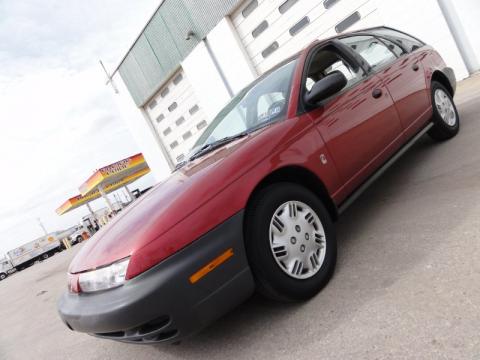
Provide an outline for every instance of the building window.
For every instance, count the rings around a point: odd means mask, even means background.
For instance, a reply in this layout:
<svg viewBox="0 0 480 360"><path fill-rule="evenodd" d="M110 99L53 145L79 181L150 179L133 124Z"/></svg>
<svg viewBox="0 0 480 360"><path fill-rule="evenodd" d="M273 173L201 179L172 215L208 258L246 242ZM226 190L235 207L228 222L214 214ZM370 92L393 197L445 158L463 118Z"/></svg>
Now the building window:
<svg viewBox="0 0 480 360"><path fill-rule="evenodd" d="M164 98L169 94L169 88L167 87L161 91L160 95L163 99Z"/></svg>
<svg viewBox="0 0 480 360"><path fill-rule="evenodd" d="M263 58L267 58L269 56L279 48L279 45L277 41L276 41L262 51L262 54Z"/></svg>
<svg viewBox="0 0 480 360"><path fill-rule="evenodd" d="M189 139L192 135L191 131L186 132L183 136L182 136L184 140L185 140Z"/></svg>
<svg viewBox="0 0 480 360"><path fill-rule="evenodd" d="M174 142L170 144L170 148L173 149L174 149L179 145L178 141L174 141Z"/></svg>
<svg viewBox="0 0 480 360"><path fill-rule="evenodd" d="M257 37L267 29L269 25L267 21L265 20L257 26L252 32L252 36L255 38Z"/></svg>
<svg viewBox="0 0 480 360"><path fill-rule="evenodd" d="M157 123L159 123L165 119L165 118L164 114L160 114L156 119Z"/></svg>
<svg viewBox="0 0 480 360"><path fill-rule="evenodd" d="M324 5L325 9L329 9L330 8L340 1L341 0L325 0L323 3L323 7Z"/></svg>
<svg viewBox="0 0 480 360"><path fill-rule="evenodd" d="M357 11L345 19L335 26L335 29L337 33L342 33L361 19L361 14Z"/></svg>
<svg viewBox="0 0 480 360"><path fill-rule="evenodd" d="M168 108L169 112L173 112L178 106L179 105L175 102L173 102Z"/></svg>
<svg viewBox="0 0 480 360"><path fill-rule="evenodd" d="M310 24L310 20L308 16L307 16L302 19L289 30L290 35L293 36L297 35L300 32L307 26Z"/></svg>
<svg viewBox="0 0 480 360"><path fill-rule="evenodd" d="M180 162L184 160L185 159L185 155L183 154L180 155L176 158L177 162Z"/></svg>
<svg viewBox="0 0 480 360"><path fill-rule="evenodd" d="M287 0L281 5L280 5L278 9L281 14L283 14L285 13L299 1L297 0Z"/></svg>
<svg viewBox="0 0 480 360"><path fill-rule="evenodd" d="M181 117L180 118L175 121L177 122L175 122L177 126L178 126L182 125L185 121L185 119L183 116Z"/></svg>
<svg viewBox="0 0 480 360"><path fill-rule="evenodd" d="M258 2L257 0L253 0L242 10L242 14L244 18L248 17L258 6Z"/></svg>
<svg viewBox="0 0 480 360"><path fill-rule="evenodd" d="M178 85L183 79L183 75L181 73L177 75L173 80L174 85Z"/></svg>
<svg viewBox="0 0 480 360"><path fill-rule="evenodd" d="M157 106L157 102L158 101L154 100L150 102L148 106L151 110L155 108Z"/></svg>
<svg viewBox="0 0 480 360"><path fill-rule="evenodd" d="M198 105L194 105L189 111L190 115L193 115L199 111L199 107Z"/></svg>
<svg viewBox="0 0 480 360"><path fill-rule="evenodd" d="M172 131L170 127L166 128L163 132L163 135L166 136L168 136Z"/></svg>
<svg viewBox="0 0 480 360"><path fill-rule="evenodd" d="M201 121L201 122L196 125L198 126L196 126L198 130L200 130L206 127L207 126L207 122L205 120Z"/></svg>

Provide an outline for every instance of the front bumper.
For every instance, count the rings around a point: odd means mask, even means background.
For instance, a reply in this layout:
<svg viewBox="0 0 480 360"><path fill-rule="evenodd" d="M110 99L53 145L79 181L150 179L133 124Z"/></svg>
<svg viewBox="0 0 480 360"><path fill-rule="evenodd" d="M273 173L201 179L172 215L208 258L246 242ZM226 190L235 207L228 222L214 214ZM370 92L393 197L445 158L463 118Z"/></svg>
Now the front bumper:
<svg viewBox="0 0 480 360"><path fill-rule="evenodd" d="M215 228L187 247L118 288L97 293L83 294L64 293L58 303L58 310L62 319L70 329L91 334L98 337L133 343L175 342L198 331L241 303L253 293L254 281L246 257L242 233L243 215L242 211ZM198 281L192 284L188 279L195 273L231 247L234 255Z"/></svg>

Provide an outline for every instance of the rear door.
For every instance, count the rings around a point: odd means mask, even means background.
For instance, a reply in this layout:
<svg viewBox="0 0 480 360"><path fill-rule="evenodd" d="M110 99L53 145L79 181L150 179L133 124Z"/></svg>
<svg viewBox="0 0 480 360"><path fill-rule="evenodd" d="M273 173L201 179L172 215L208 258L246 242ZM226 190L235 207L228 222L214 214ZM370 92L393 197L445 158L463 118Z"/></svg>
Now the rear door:
<svg viewBox="0 0 480 360"><path fill-rule="evenodd" d="M370 70L378 76L383 81L395 103L406 139L410 138L418 132L425 124L428 120L431 114L430 109L431 107L425 79L423 66L421 61L422 51L417 50L412 52L400 46L394 42L384 37L376 37L368 35L359 35L340 39L341 42L348 46L365 60L371 66Z"/></svg>
<svg viewBox="0 0 480 360"><path fill-rule="evenodd" d="M306 114L316 125L329 151L329 155L334 162L342 178L343 186L333 195L336 201L340 202L366 179L370 174L390 157L401 145L402 127L391 97L381 79L375 75L369 75L358 65L341 53L341 49L333 46L316 49L307 62L303 87L308 91L312 84L312 80L308 74L318 72L311 67L319 67L319 63L326 61L322 75L316 77L313 81L333 71L341 71L347 77L348 83L346 88L342 92L323 102ZM327 50L336 52L338 59L334 60L331 54L326 54Z"/></svg>

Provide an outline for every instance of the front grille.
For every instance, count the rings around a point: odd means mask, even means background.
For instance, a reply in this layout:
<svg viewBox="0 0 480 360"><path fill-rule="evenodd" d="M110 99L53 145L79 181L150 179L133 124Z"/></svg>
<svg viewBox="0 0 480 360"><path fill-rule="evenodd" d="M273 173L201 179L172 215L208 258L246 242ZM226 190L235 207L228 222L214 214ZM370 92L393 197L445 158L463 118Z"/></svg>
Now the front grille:
<svg viewBox="0 0 480 360"><path fill-rule="evenodd" d="M166 316L162 316L158 318L135 328L124 331L120 331L104 333L97 333L92 335L102 338L114 340L131 343L153 343L173 340L178 334L178 330L173 328L170 317Z"/></svg>

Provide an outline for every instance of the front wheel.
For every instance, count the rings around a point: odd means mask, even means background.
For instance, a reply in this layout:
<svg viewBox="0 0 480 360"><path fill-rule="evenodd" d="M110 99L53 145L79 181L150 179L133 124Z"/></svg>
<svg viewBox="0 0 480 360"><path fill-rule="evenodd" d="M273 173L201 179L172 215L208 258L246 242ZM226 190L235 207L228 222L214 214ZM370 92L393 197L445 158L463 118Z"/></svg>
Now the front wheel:
<svg viewBox="0 0 480 360"><path fill-rule="evenodd" d="M257 194L247 210L246 225L246 245L249 262L257 284L258 291L264 295L275 300L284 301L296 301L309 299L319 292L328 282L332 276L335 268L337 251L334 227L328 212L320 199L313 193L304 187L290 183L279 183L267 187Z"/></svg>
<svg viewBox="0 0 480 360"><path fill-rule="evenodd" d="M444 141L452 138L458 134L460 125L458 112L452 97L447 89L441 84L434 81L432 84L433 121L434 125L429 132L430 137L437 141Z"/></svg>
<svg viewBox="0 0 480 360"><path fill-rule="evenodd" d="M7 276L5 273L0 273L0 281L4 280Z"/></svg>

